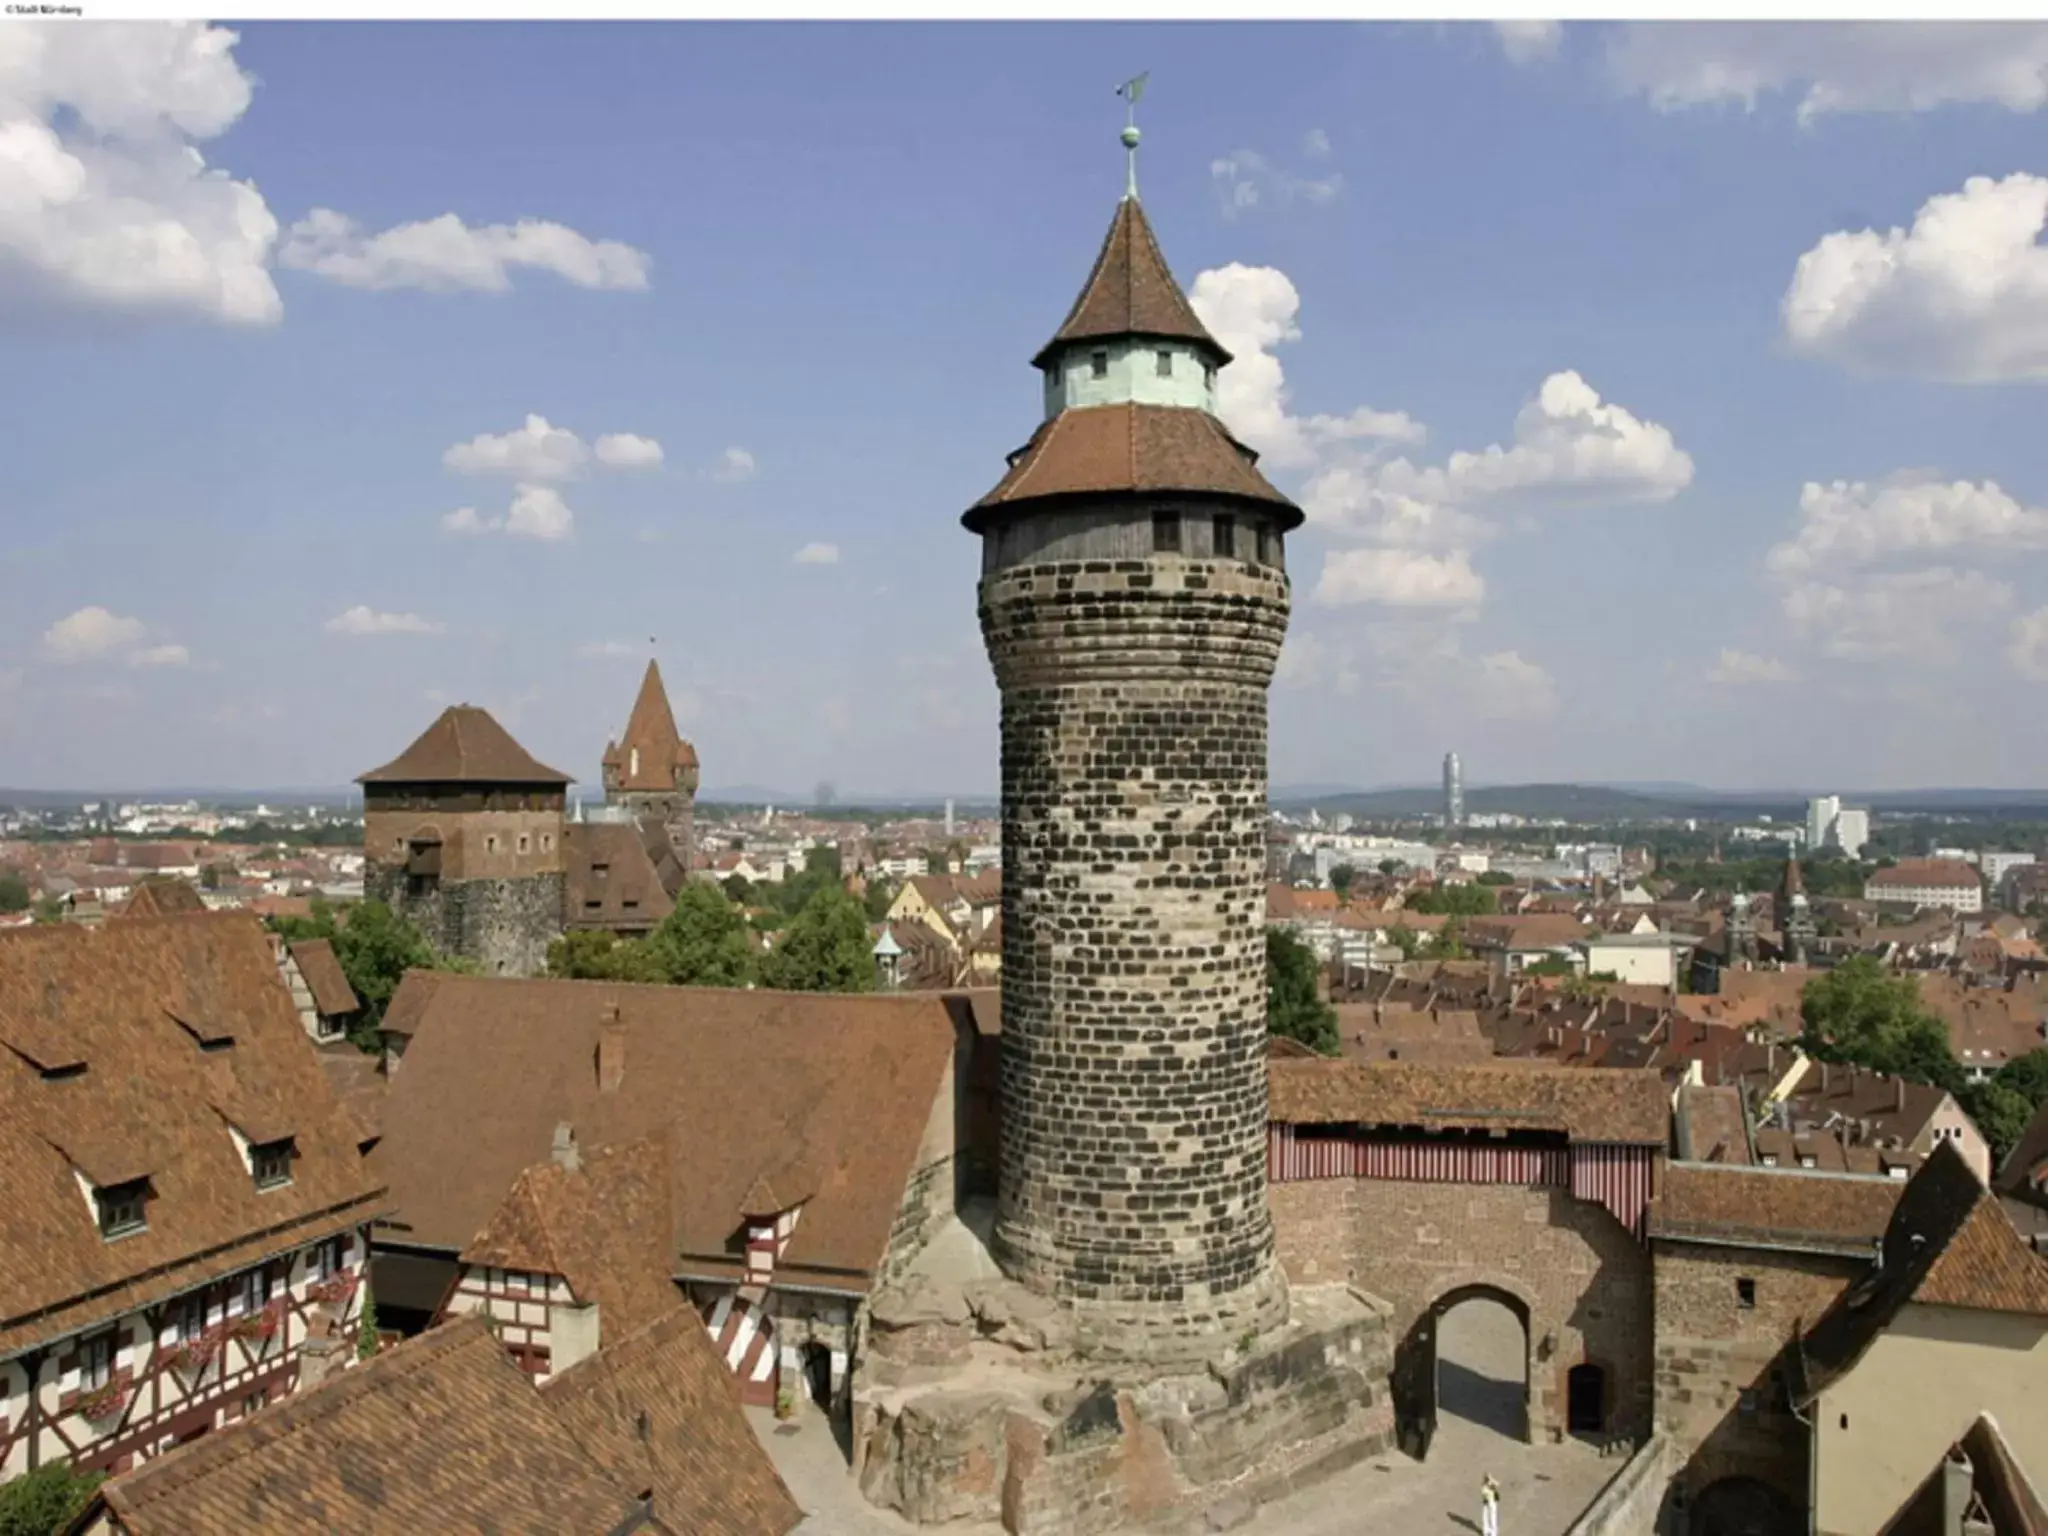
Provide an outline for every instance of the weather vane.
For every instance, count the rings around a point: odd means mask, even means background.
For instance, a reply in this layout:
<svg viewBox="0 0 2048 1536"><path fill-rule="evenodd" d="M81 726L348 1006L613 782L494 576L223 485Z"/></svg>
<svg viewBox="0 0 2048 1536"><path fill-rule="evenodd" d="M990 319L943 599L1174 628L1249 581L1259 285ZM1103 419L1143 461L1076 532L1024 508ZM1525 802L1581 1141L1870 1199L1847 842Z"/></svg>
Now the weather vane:
<svg viewBox="0 0 2048 1536"><path fill-rule="evenodd" d="M1118 87L1116 94L1127 102L1127 124L1120 137L1127 151L1127 188L1126 197L1133 200L1137 199L1137 152L1141 135L1135 121L1135 107L1142 97L1149 75L1148 71L1141 73Z"/></svg>

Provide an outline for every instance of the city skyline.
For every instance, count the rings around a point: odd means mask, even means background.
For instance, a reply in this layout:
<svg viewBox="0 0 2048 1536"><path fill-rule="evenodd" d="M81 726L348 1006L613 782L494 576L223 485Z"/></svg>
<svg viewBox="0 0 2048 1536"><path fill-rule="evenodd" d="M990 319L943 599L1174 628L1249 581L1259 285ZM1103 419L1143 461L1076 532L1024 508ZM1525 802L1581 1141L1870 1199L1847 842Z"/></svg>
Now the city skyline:
<svg viewBox="0 0 2048 1536"><path fill-rule="evenodd" d="M26 171L42 194L0 217L0 326L26 361L0 389L19 439L0 575L0 785L336 786L388 757L457 699L490 707L533 753L592 785L646 655L660 655L708 786L840 784L844 795L993 792L996 702L971 610L975 551L957 516L996 480L1038 398L1023 359L1052 332L1122 187L1115 80L1149 67L1140 191L1183 286L1238 361L1222 375L1222 415L1312 519L1290 552L1297 608L1272 703L1275 783L1419 784L1449 740L1494 783L1661 781L1869 792L1952 783L1965 730L1974 784L2025 784L2047 734L2023 703L2048 669L2048 462L2029 441L2031 383L2048 374L2035 93L1999 63L2048 57L2041 27L1981 28L1915 53L1862 28L1328 26L1309 50L1299 28L1050 27L10 28L0 42L0 115L50 152ZM113 276L94 258L146 214L186 239L182 260ZM1958 311L1965 268L1994 279ZM882 65L929 82L906 100Z"/></svg>

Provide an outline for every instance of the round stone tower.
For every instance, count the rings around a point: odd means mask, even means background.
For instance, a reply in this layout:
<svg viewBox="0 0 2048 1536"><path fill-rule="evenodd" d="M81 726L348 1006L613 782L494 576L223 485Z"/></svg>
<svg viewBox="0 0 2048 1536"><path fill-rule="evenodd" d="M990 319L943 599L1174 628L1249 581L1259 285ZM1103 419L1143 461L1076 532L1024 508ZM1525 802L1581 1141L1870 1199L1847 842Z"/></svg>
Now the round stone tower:
<svg viewBox="0 0 2048 1536"><path fill-rule="evenodd" d="M1003 890L1001 1158L995 1251L1011 1278L1065 1303L1094 1353L1152 1360L1195 1357L1284 1320L1288 1305L1267 1207L1264 875L1267 810L1267 691L1290 614L1283 537L1303 520L1214 414L1217 371L1229 363L1172 278L1133 188L1120 203L1092 272L1064 323L1034 361L1044 376L1044 419L1001 480L962 520L984 542L978 616L1002 696Z"/></svg>

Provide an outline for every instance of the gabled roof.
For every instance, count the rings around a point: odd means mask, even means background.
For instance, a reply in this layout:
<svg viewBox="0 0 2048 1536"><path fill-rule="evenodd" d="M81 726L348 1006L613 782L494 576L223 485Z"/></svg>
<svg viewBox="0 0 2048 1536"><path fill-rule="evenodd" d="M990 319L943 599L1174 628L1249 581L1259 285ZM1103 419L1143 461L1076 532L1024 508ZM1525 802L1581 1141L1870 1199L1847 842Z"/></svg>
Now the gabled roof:
<svg viewBox="0 0 2048 1536"><path fill-rule="evenodd" d="M495 784L563 787L574 781L569 776L536 761L484 708L468 705L450 705L398 758L357 778L364 785L433 784Z"/></svg>
<svg viewBox="0 0 2048 1536"><path fill-rule="evenodd" d="M1093 268L1058 332L1034 358L1034 366L1044 367L1059 348L1073 343L1128 336L1142 336L1189 341L1207 350L1219 366L1230 362L1230 355L1206 330L1175 281L1138 199L1131 195L1120 202Z"/></svg>
<svg viewBox="0 0 2048 1536"><path fill-rule="evenodd" d="M1672 1160L1667 1164L1658 1197L1652 1208L1650 1230L1653 1237L1780 1249L1794 1249L1852 1257L1872 1257L1904 1190L1905 1182L1888 1178Z"/></svg>
<svg viewBox="0 0 2048 1536"><path fill-rule="evenodd" d="M2048 1318L2048 1266L2021 1237L1997 1197L1980 1182L1952 1141L1943 1140L1905 1187L1883 1236L1881 1263L1842 1295L1802 1341L1803 1399L1809 1401L1852 1367L1907 1303L2013 1313Z"/></svg>
<svg viewBox="0 0 2048 1536"><path fill-rule="evenodd" d="M384 1204L359 1152L356 1124L339 1103L298 1018L259 920L243 912L222 912L127 921L92 930L65 924L0 933L0 1355L20 1344L77 1329L370 1219ZM103 1239L73 1170L102 1186L148 1177L152 1190L146 1229L110 1243ZM230 1133L232 1125L254 1142L293 1137L297 1152L289 1185L258 1191Z"/></svg>
<svg viewBox="0 0 2048 1536"><path fill-rule="evenodd" d="M662 791L674 789L674 769L699 765L695 749L680 737L657 663L650 659L621 740L608 746L603 758L603 767L617 771L620 789L628 791Z"/></svg>
<svg viewBox="0 0 2048 1536"><path fill-rule="evenodd" d="M667 837L651 824L645 827L625 822L570 823L564 830L565 922L567 927L631 930L655 927L672 912L673 898L663 879L661 866L649 849L650 834L659 839L657 847L667 853Z"/></svg>
<svg viewBox="0 0 2048 1536"><path fill-rule="evenodd" d="M523 1170L486 1225L460 1254L463 1263L562 1276L579 1303L597 1302L604 1338L621 1337L657 1319L675 1305L679 1295L669 1277L672 1156L666 1137L656 1135L579 1156L580 1167L563 1167L551 1158Z"/></svg>
<svg viewBox="0 0 2048 1536"><path fill-rule="evenodd" d="M330 941L323 939L307 939L290 942L286 947L307 985L316 1009L320 1014L331 1017L352 1014L362 1006L343 970Z"/></svg>
<svg viewBox="0 0 2048 1536"><path fill-rule="evenodd" d="M1216 417L1203 410L1187 407L1122 403L1068 408L1041 424L1027 444L1012 455L1009 468L998 484L962 517L966 526L977 532L995 510L1053 496L1176 493L1223 497L1256 503L1277 513L1283 530L1298 526L1304 515L1257 470L1257 454L1236 440Z"/></svg>
<svg viewBox="0 0 2048 1536"><path fill-rule="evenodd" d="M1402 1063L1322 1059L1270 1062L1270 1119L1291 1124L1340 1124L1563 1131L1574 1141L1666 1145L1670 1099L1660 1076L1653 1071L1617 1069L1590 1070L1523 1064L1413 1066Z"/></svg>
<svg viewBox="0 0 2048 1536"><path fill-rule="evenodd" d="M655 1516L668 1529L691 1536L782 1536L804 1517L738 1405L734 1380L694 1311L678 1304L654 1322L548 1379L539 1394L592 1460L629 1490L650 1495Z"/></svg>
<svg viewBox="0 0 2048 1536"><path fill-rule="evenodd" d="M237 1536L249 1531L327 1531L363 1536L411 1536L432 1531L489 1531L498 1536L606 1536L662 1530L626 1484L587 1451L477 1315L426 1332L234 1424L150 1461L104 1485L73 1531L84 1528L101 1507L113 1514L126 1536Z"/></svg>
<svg viewBox="0 0 2048 1536"><path fill-rule="evenodd" d="M730 1246L755 1179L810 1196L776 1272L836 1290L863 1292L880 1260L958 1037L948 999L936 994L850 995L439 975L419 996L403 1068L392 1076L375 1161L393 1182L395 1241L458 1252L483 1228L523 1170L548 1158L556 1125L568 1123L585 1152L668 1130L675 1157L673 1274L739 1276L744 1256ZM601 1028L625 1054L616 1088L603 1090L594 1067Z"/></svg>
<svg viewBox="0 0 2048 1536"><path fill-rule="evenodd" d="M130 918L166 916L207 910L200 892L187 881L176 877L150 875L139 881L132 893L109 917L110 922Z"/></svg>

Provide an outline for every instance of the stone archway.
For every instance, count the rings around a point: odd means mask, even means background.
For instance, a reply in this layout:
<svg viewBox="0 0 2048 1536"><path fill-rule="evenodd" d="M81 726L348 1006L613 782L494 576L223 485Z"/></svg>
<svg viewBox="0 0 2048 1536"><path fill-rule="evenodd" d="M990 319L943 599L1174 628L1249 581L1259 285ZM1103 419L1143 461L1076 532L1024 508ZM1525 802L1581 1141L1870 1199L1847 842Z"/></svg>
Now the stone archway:
<svg viewBox="0 0 2048 1536"><path fill-rule="evenodd" d="M1517 1440L1529 1440L1531 1309L1527 1298L1500 1282L1481 1280L1455 1285L1441 1292L1415 1320L1397 1346L1392 1383L1398 1443L1414 1459L1425 1460L1437 1431L1439 1415L1448 1394L1453 1411ZM1453 1376L1447 1384L1441 1346L1445 1320L1464 1303L1486 1303L1509 1312L1519 1331L1519 1390L1506 1410L1486 1411L1482 1404L1488 1382L1498 1387L1498 1379L1455 1358L1448 1363Z"/></svg>
<svg viewBox="0 0 2048 1536"><path fill-rule="evenodd" d="M1756 1479L1737 1476L1722 1479L1709 1485L1693 1500L1683 1536L1801 1536L1806 1527L1800 1511L1779 1491Z"/></svg>

